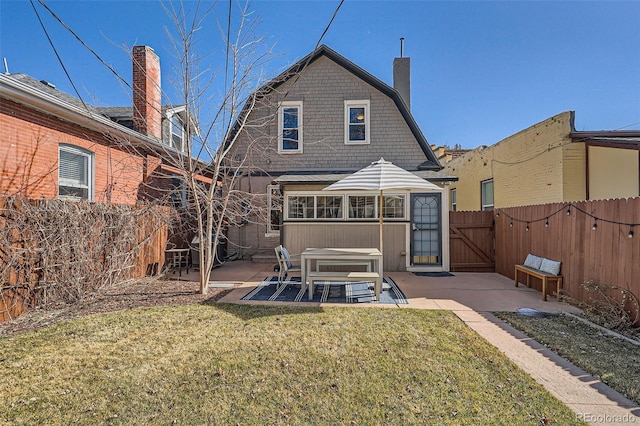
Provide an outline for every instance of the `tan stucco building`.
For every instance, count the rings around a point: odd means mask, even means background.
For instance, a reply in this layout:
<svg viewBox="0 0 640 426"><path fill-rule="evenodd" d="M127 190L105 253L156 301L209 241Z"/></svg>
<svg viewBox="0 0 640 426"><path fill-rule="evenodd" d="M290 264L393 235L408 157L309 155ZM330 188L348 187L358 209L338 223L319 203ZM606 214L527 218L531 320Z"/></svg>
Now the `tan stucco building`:
<svg viewBox="0 0 640 426"><path fill-rule="evenodd" d="M459 177L459 181L449 185L451 208L458 211L489 209L560 202L635 197L640 196L640 131L574 131L574 112L567 111L547 119L515 134L489 147L480 147L446 164L443 173Z"/></svg>

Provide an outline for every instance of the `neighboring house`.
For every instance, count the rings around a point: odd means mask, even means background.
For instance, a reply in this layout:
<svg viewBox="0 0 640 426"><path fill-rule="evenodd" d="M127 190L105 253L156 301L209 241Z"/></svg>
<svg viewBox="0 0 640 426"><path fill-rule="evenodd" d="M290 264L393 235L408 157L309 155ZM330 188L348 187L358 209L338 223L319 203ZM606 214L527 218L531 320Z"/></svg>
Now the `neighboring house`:
<svg viewBox="0 0 640 426"><path fill-rule="evenodd" d="M326 46L321 46L256 92L253 99L255 106L240 116L248 124L239 134L234 159L246 158L244 165L257 171L242 182L243 189L265 195L270 221L249 220L246 225L230 228L229 239L242 257L265 255L268 260L275 258L273 248L281 242L295 254L307 247L378 247L378 201L375 193L353 192L341 194L322 192L324 187L382 158L419 176L441 185L455 178L438 174L442 167L409 110L409 58L396 58L394 62L394 89ZM389 191L384 198L384 266L389 271L416 268L426 270L448 270L448 202L445 190L422 195L406 191Z"/></svg>
<svg viewBox="0 0 640 426"><path fill-rule="evenodd" d="M489 147L482 146L446 164L443 172L459 177L458 181L450 185L451 210L458 211L488 210L517 206L577 201L635 197L640 196L640 131L576 131L574 127L574 111L567 111L536 124Z"/></svg>
<svg viewBox="0 0 640 426"><path fill-rule="evenodd" d="M168 155L180 157L184 146L184 127L181 120L182 107L161 108L160 67L158 56L148 46L135 46L133 52L134 106L127 108L96 108L75 97L56 89L53 84L22 74L0 74L0 193L7 195L19 194L31 198L64 198L133 205L141 201L171 196L174 204L184 202L174 169L163 160Z"/></svg>

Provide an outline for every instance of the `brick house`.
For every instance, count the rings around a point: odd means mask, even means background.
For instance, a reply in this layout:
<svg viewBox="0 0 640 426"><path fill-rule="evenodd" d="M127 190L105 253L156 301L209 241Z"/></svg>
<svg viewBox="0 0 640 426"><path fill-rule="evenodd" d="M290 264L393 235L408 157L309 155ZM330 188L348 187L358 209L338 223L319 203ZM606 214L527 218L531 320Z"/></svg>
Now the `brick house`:
<svg viewBox="0 0 640 426"><path fill-rule="evenodd" d="M331 49L323 45L259 89L250 100L252 108L240 116L247 124L238 134L233 158L244 158L253 171L241 184L245 190L265 196L269 220L248 220L246 224L229 229L229 240L242 257L274 261L274 246L282 243L295 254L307 247L378 247L378 210L375 194L347 193L328 197L322 188L382 158L419 176L440 185L454 178L437 173L442 167L410 112L410 63L407 57L394 59L394 88L388 85ZM384 258L385 270L403 270L420 267L441 269L448 269L448 215L446 194L412 194L407 191L398 191L385 196ZM436 247L434 255L423 262L416 261L411 252L416 245L411 236L414 213L413 200L417 196L429 198L436 221L432 235L433 241L419 243ZM425 202L422 197L415 205Z"/></svg>
<svg viewBox="0 0 640 426"><path fill-rule="evenodd" d="M575 112L569 111L556 115L508 137L490 147L482 146L447 163L444 172L460 179L449 187L452 210L487 210L517 206L577 201L636 197L640 196L640 131L576 131L574 125Z"/></svg>
<svg viewBox="0 0 640 426"><path fill-rule="evenodd" d="M65 198L133 205L140 202L167 196L180 198L180 184L176 182L175 170L162 159L170 155L179 156L184 145L184 125L180 115L184 107L161 107L160 70L159 58L149 46L135 46L133 50L133 106L126 108L96 108L55 88L54 84L23 74L0 74L0 193L8 195L17 194L32 198Z"/></svg>

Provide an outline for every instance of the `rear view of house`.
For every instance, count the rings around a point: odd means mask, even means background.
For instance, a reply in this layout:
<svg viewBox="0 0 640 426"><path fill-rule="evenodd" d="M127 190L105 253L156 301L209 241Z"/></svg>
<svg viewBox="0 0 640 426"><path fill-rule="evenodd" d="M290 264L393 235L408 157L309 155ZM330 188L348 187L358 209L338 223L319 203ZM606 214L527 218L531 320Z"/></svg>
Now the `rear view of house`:
<svg viewBox="0 0 640 426"><path fill-rule="evenodd" d="M440 268L447 268L446 210L447 202L440 191L433 194L411 194L407 190L386 194L383 209L377 202L376 194L361 193L329 194L321 192L324 187L382 158L425 179L441 184L448 179L437 172L442 168L409 110L409 58L397 58L393 66L396 90L326 46L321 46L256 92L241 118L247 124L234 137L238 138L231 160L252 171L242 182L243 189L264 196L268 220L251 217L243 225L230 229L229 241L243 257L257 257L263 254L271 261L274 247L282 243L296 253L307 247L377 247L377 222L380 213L390 225L385 227L385 270L403 270L420 264ZM415 220L430 216L431 241L412 240L412 235L428 235L418 231ZM434 247L433 256L411 257L411 250L421 245ZM417 206L428 208L430 213L416 211Z"/></svg>

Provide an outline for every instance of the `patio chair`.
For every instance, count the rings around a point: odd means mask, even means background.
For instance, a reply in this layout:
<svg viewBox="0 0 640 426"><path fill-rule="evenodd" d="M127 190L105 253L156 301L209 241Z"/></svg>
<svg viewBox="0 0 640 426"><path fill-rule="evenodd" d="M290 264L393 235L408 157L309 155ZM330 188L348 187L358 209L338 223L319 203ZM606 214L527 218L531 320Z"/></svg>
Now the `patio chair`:
<svg viewBox="0 0 640 426"><path fill-rule="evenodd" d="M301 272L301 265L294 265L291 260L291 256L289 255L288 250L281 245L278 245L275 249L276 255L278 262L279 267L278 280L278 288L284 284L284 281L287 277L289 272Z"/></svg>

